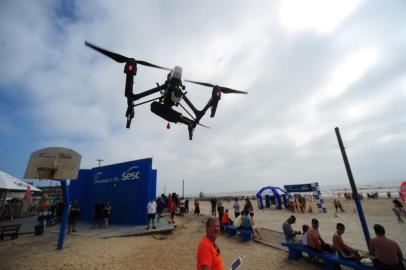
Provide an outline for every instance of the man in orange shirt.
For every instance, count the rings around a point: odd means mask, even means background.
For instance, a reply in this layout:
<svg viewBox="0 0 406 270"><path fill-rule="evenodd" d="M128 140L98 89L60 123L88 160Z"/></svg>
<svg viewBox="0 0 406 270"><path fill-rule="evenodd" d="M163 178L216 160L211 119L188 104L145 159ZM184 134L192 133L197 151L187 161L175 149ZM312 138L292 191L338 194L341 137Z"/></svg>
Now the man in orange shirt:
<svg viewBox="0 0 406 270"><path fill-rule="evenodd" d="M383 226L378 224L374 224L374 229L376 236L370 240L370 244L369 249L371 255L375 256L374 262L374 266L380 269L404 270L405 268L402 262L403 256L398 244L394 241L385 237L385 230Z"/></svg>
<svg viewBox="0 0 406 270"><path fill-rule="evenodd" d="M202 238L199 244L197 252L197 270L224 270L224 267L218 246L214 243L220 231L218 219L213 217L209 217L206 223L206 236Z"/></svg>

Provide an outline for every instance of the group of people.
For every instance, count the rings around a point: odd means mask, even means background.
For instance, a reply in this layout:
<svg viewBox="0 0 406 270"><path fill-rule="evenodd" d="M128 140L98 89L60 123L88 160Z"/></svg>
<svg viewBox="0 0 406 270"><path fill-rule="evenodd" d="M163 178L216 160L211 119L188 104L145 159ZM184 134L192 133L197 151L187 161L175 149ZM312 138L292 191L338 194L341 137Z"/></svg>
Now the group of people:
<svg viewBox="0 0 406 270"><path fill-rule="evenodd" d="M301 244L319 252L336 252L340 258L359 261L363 258L357 250L345 243L342 237L345 231L345 225L341 223L336 223L336 231L332 237L332 244L329 244L322 239L319 232L319 222L315 217L311 221L311 225L302 225L302 231L295 231L293 228L296 218L292 214L282 225L282 229L286 242L292 244ZM378 269L405 269L402 263L403 257L402 253L398 244L385 236L385 230L383 226L375 223L374 228L376 236L370 240L369 247L370 255L374 257L373 262ZM301 239L298 239L299 234Z"/></svg>
<svg viewBox="0 0 406 270"><path fill-rule="evenodd" d="M91 228L95 229L97 224L99 228L108 228L110 215L111 215L112 207L110 202L104 203L103 202L99 200L94 204L93 209L93 227Z"/></svg>

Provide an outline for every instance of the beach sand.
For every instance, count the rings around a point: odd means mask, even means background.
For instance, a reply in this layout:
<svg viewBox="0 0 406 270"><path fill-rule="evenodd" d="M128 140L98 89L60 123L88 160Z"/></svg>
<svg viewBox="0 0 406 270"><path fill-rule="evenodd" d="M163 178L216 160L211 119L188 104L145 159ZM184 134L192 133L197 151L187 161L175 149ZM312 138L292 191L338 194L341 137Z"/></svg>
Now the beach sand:
<svg viewBox="0 0 406 270"><path fill-rule="evenodd" d="M200 240L205 234L205 222L207 216L194 217L190 214L185 217L176 217L178 227L172 234L125 237L102 239L91 237L67 235L63 250L56 250L56 246L58 235L46 232L43 236L22 235L17 239L0 241L0 269L88 269L196 269L196 249ZM251 241L243 243L238 236L231 237L225 234L218 237L217 242L221 252L226 270L231 262L240 255L243 260L243 269L313 269L316 267L303 260L296 262L290 262L285 251ZM317 217L320 221L320 232L326 241L330 241L336 222L343 222L347 227L344 237L345 241L352 245L361 249L366 249L365 243L357 214L353 213L354 203L342 201L347 212L334 217L331 201L327 203L328 213L296 214L298 224L301 228L302 223L310 223L311 217ZM378 222L386 227L388 237L396 240L401 246L405 254L406 224L398 223L391 210L391 202L385 198L376 200L364 200L364 205L369 227ZM259 210L254 203L255 218L257 226L279 231L281 224L291 213L285 210ZM210 206L208 202L201 202L202 214L208 215ZM231 209L231 203L224 202L225 207ZM318 210L313 206L314 211Z"/></svg>

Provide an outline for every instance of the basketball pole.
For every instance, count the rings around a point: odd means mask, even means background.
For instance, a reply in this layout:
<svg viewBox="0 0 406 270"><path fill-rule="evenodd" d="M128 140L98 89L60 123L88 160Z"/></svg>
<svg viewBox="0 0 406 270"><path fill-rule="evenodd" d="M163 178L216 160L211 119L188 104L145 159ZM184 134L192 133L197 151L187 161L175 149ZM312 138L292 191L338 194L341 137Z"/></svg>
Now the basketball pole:
<svg viewBox="0 0 406 270"><path fill-rule="evenodd" d="M60 230L59 235L57 248L60 250L63 248L64 238L66 229L66 225L68 220L69 200L69 195L67 183L67 180L62 180L61 183L63 197L64 203L64 208L62 220L60 227Z"/></svg>

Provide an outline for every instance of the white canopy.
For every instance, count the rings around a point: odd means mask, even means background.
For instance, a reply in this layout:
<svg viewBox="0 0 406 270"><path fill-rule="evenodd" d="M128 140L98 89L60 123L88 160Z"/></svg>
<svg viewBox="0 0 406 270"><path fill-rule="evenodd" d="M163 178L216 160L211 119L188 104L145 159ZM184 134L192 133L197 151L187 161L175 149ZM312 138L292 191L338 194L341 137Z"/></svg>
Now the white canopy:
<svg viewBox="0 0 406 270"><path fill-rule="evenodd" d="M18 190L25 191L27 190L27 186L30 186L32 192L41 191L41 190L32 185L29 184L25 182L2 171L0 171L0 189L13 190Z"/></svg>

